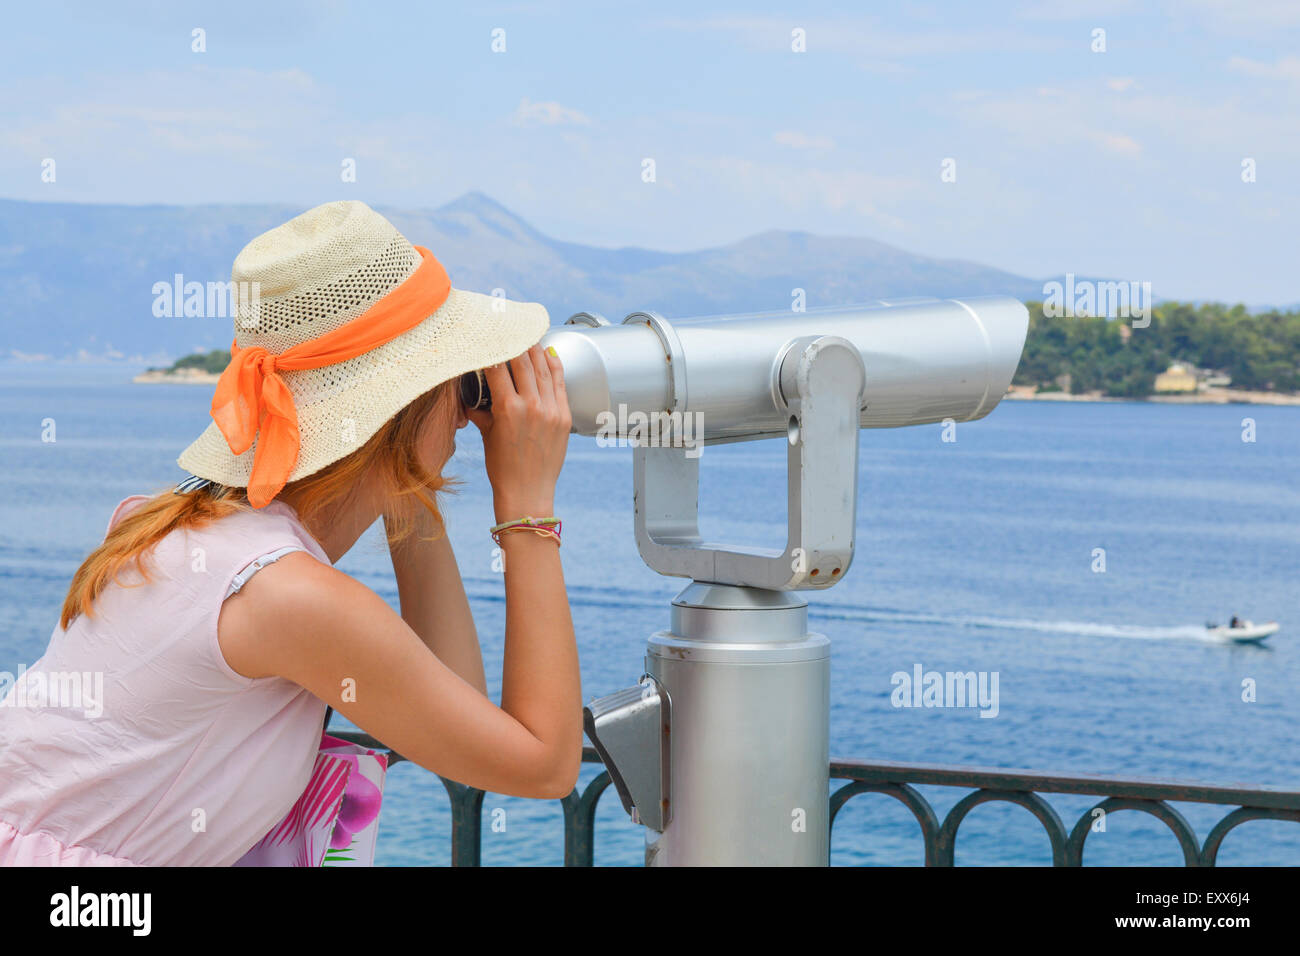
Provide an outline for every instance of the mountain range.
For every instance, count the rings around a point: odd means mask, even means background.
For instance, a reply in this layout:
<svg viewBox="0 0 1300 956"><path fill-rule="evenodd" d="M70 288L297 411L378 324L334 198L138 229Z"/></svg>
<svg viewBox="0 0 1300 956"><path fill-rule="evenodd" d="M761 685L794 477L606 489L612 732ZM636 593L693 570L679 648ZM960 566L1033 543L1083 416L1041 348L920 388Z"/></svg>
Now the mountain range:
<svg viewBox="0 0 1300 956"><path fill-rule="evenodd" d="M556 325L577 311L599 312L615 323L632 311L655 310L670 318L790 309L793 288L805 289L807 307L848 304L890 297L1007 294L1025 300L1041 300L1044 283L964 260L927 258L866 238L771 230L719 247L672 253L636 247L600 248L549 237L483 193L474 190L434 210L374 206L412 241L433 250L458 288L488 293L499 287L509 299L544 303ZM231 317L155 317L155 284L183 274L184 281L227 282L234 257L250 239L304 211L288 205L107 205L0 200L0 358L35 359L75 357L164 362L191 352L227 347L232 337Z"/></svg>

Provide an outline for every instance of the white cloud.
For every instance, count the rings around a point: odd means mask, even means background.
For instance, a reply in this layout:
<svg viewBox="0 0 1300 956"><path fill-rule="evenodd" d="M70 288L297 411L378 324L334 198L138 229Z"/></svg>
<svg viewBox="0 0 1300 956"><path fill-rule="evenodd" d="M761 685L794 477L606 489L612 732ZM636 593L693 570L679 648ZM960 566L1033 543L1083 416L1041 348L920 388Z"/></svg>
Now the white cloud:
<svg viewBox="0 0 1300 956"><path fill-rule="evenodd" d="M1086 19L1095 21L1098 17L1115 15L1129 12L1135 9L1135 0L1036 0L1024 5L1017 13L1021 18L1031 20L1050 20L1054 21Z"/></svg>
<svg viewBox="0 0 1300 956"><path fill-rule="evenodd" d="M1107 79L1106 84L1109 89L1115 92L1124 92L1134 87L1135 80L1131 77L1112 77Z"/></svg>
<svg viewBox="0 0 1300 956"><path fill-rule="evenodd" d="M1135 156L1142 152L1142 146L1128 135L1099 131L1090 133L1091 137L1109 151L1123 155Z"/></svg>
<svg viewBox="0 0 1300 956"><path fill-rule="evenodd" d="M729 34L751 49L763 51L791 51L792 32L796 27L805 30L808 54L825 51L851 54L868 64L884 61L883 72L899 72L898 58L947 54L963 51L987 52L992 51L1041 50L1046 46L1060 46L1057 42L1017 30L1001 28L954 31L930 29L902 31L886 26L874 17L851 17L819 19L794 14L790 17L728 17L668 18L656 21L653 26L685 32L711 32Z"/></svg>
<svg viewBox="0 0 1300 956"><path fill-rule="evenodd" d="M813 149L828 150L834 148L834 142L830 137L822 135L811 136L799 131L785 130L773 133L773 142L797 149Z"/></svg>
<svg viewBox="0 0 1300 956"><path fill-rule="evenodd" d="M1217 27L1228 28L1236 32L1275 38L1275 31L1279 28L1300 26L1300 5L1293 0L1203 0L1166 0L1167 15L1172 18L1185 17L1188 12L1197 13Z"/></svg>
<svg viewBox="0 0 1300 956"><path fill-rule="evenodd" d="M1156 10L1149 1L1133 0L1032 0L1023 4L1016 14L1020 19L1035 21L1085 21L1095 26L1102 26L1126 16L1162 15L1171 22L1184 23L1190 19L1199 19L1213 29L1228 29L1239 34L1252 34L1267 37L1277 28L1300 25L1300 5L1293 0L1164 0Z"/></svg>
<svg viewBox="0 0 1300 956"><path fill-rule="evenodd" d="M522 126L592 125L591 119L579 111L564 106L555 101L533 102L524 97L512 116L513 125Z"/></svg>
<svg viewBox="0 0 1300 956"><path fill-rule="evenodd" d="M901 230L907 228L906 220L883 206L882 199L896 209L908 199L932 192L916 179L877 175L858 169L822 169L800 164L769 163L733 155L699 156L685 157L684 163L692 172L691 178L697 185L707 183L709 193L716 198L728 193L750 204L759 199L786 212L807 216L824 211L849 214L865 220L858 232L864 234L880 229ZM770 213L764 217L770 221L780 217Z"/></svg>
<svg viewBox="0 0 1300 956"><path fill-rule="evenodd" d="M1300 57L1290 56L1280 58L1274 63L1264 62L1233 56L1227 62L1228 69L1251 76L1271 79L1300 80Z"/></svg>
<svg viewBox="0 0 1300 956"><path fill-rule="evenodd" d="M185 71L149 71L136 75L102 74L81 83L52 84L47 78L32 78L0 88L0 110L9 118L0 132L0 151L6 146L22 153L65 157L92 173L107 172L115 161L145 157L178 157L195 154L230 161L262 162L268 145L283 135L289 116L297 126L324 128L326 98L309 75L300 70L213 69L201 66Z"/></svg>
<svg viewBox="0 0 1300 956"><path fill-rule="evenodd" d="M1300 143L1292 109L1277 101L1252 103L1229 97L1212 98L1134 92L1119 98L1092 84L1079 83L1057 96L1044 97L1031 90L995 95L961 104L954 118L995 131L1021 148L1055 151L1066 145L1092 146L1114 154L1135 156L1158 144L1157 156L1182 168L1206 156L1206 150L1220 150L1233 143L1278 157L1300 157Z"/></svg>

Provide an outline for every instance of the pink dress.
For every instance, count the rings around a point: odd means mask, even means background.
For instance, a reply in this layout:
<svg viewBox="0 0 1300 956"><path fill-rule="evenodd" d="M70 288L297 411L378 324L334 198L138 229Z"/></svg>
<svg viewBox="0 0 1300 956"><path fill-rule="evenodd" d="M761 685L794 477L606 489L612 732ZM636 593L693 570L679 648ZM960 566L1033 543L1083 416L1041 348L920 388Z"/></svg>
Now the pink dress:
<svg viewBox="0 0 1300 956"><path fill-rule="evenodd" d="M228 665L217 641L217 620L225 596L245 580L255 559L283 549L304 550L328 565L329 559L287 504L276 500L261 511L235 514L204 527L173 532L159 543L148 558L152 584L130 569L104 590L92 608L94 616L79 615L66 631L56 627L45 654L0 695L0 865L161 866L230 866L283 819L307 787L320 746L326 704L297 684L279 677L249 679ZM118 505L108 527L144 499L135 495Z"/></svg>

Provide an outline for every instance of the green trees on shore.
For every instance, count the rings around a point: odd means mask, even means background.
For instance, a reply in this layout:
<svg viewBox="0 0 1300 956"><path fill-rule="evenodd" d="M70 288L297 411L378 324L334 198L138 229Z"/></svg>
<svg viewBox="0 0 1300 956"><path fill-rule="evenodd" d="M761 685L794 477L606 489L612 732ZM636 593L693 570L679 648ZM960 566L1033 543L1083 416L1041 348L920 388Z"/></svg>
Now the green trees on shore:
<svg viewBox="0 0 1300 956"><path fill-rule="evenodd" d="M1024 353L1013 383L1057 390L1067 374L1071 393L1098 391L1116 397L1140 397L1153 393L1155 376L1176 362L1227 374L1233 388L1287 392L1300 391L1300 312L1269 311L1251 316L1242 305L1202 304L1163 303L1152 308L1148 327L1130 327L1135 320L1085 316L1046 317L1041 303L1028 303L1030 322Z"/></svg>
<svg viewBox="0 0 1300 956"><path fill-rule="evenodd" d="M219 349L204 353L196 353L185 356L175 362L167 371L176 371L182 369L192 368L215 374L221 373L229 363L231 355L229 349Z"/></svg>

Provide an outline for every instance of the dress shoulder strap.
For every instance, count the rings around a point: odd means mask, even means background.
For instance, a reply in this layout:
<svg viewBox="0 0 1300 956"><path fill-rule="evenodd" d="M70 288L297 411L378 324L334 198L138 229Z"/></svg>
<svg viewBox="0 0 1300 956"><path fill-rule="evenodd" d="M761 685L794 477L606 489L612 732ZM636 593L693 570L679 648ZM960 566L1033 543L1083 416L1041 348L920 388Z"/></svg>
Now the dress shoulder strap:
<svg viewBox="0 0 1300 956"><path fill-rule="evenodd" d="M250 563L234 576L226 594L227 598L241 590L251 577L264 567L278 560L288 554L299 551L306 553L310 553L307 548L296 545L289 545L275 550L261 556Z"/></svg>

